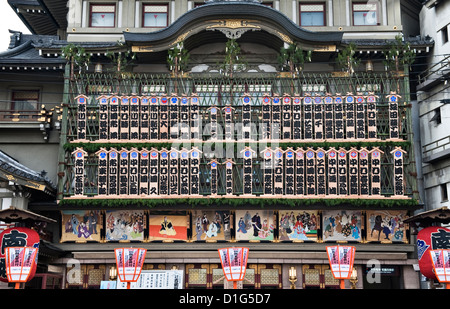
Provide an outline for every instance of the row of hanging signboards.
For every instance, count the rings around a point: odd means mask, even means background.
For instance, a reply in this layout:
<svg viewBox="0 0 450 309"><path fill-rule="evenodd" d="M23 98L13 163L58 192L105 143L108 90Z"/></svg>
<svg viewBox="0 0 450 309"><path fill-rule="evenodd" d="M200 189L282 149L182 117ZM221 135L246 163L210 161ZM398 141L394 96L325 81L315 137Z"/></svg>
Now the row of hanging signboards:
<svg viewBox="0 0 450 309"><path fill-rule="evenodd" d="M221 210L163 211L123 210L85 210L62 211L62 233L61 242L80 242L121 241L125 242L160 241L229 241L233 240L242 241L314 241L382 242L386 243L407 242L407 234L409 227L404 221L408 216L406 210L370 210L364 212L357 210L271 210L259 209L257 210L237 210L233 211Z"/></svg>

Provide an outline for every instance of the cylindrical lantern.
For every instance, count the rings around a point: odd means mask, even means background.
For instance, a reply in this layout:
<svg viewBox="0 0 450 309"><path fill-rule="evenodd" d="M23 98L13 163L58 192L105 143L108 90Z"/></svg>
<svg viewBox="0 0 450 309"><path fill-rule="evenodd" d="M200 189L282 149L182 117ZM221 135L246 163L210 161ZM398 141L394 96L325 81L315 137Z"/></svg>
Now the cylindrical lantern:
<svg viewBox="0 0 450 309"><path fill-rule="evenodd" d="M335 279L341 279L341 288L345 287L344 286L343 279L349 279L352 273L355 254L355 247L351 246L330 246L326 248L327 252L331 270L333 275Z"/></svg>
<svg viewBox="0 0 450 309"><path fill-rule="evenodd" d="M32 274L36 256L38 251L37 248L31 247L7 247L5 254L5 260L6 272L7 278L9 282L15 282L16 284L15 288L18 289L21 282L26 282L30 279L30 275Z"/></svg>
<svg viewBox="0 0 450 309"><path fill-rule="evenodd" d="M131 282L136 282L140 275L145 258L146 252L148 250L141 248L116 248L115 251L118 278L123 282L127 282L127 287L129 290Z"/></svg>
<svg viewBox="0 0 450 309"><path fill-rule="evenodd" d="M435 250L430 250L430 256L433 267L434 272L439 282L444 283L450 282L450 249L437 249ZM450 287L447 283L447 288L450 288Z"/></svg>
<svg viewBox="0 0 450 309"><path fill-rule="evenodd" d="M236 282L243 280L245 275L248 256L249 249L244 247L233 247L231 248L226 248L218 249L219 255L221 261L222 267L225 277L228 281L232 281L235 289L237 285Z"/></svg>
<svg viewBox="0 0 450 309"><path fill-rule="evenodd" d="M439 249L450 249L449 243L447 240L450 235L450 229L438 226L430 226L432 227L427 227L419 231L417 235L417 249L418 259L420 271L424 276L432 280L437 280L435 273L434 273L429 251Z"/></svg>

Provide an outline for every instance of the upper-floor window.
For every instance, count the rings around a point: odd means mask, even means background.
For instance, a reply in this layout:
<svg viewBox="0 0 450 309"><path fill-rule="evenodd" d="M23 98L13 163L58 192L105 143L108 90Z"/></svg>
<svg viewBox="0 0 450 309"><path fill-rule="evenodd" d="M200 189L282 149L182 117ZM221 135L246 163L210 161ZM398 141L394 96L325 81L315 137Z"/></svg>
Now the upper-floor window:
<svg viewBox="0 0 450 309"><path fill-rule="evenodd" d="M353 3L353 25L358 26L377 25L379 24L378 19L378 4L376 3Z"/></svg>
<svg viewBox="0 0 450 309"><path fill-rule="evenodd" d="M325 4L323 3L310 3L306 4L300 4L300 26L325 26Z"/></svg>
<svg viewBox="0 0 450 309"><path fill-rule="evenodd" d="M143 27L159 27L159 28L168 26L168 4L145 4L143 7Z"/></svg>
<svg viewBox="0 0 450 309"><path fill-rule="evenodd" d="M115 27L116 4L91 4L90 9L90 27Z"/></svg>
<svg viewBox="0 0 450 309"><path fill-rule="evenodd" d="M13 90L12 93L11 104L10 109L19 111L20 110L26 110L28 111L37 110L38 106L39 98L39 91L37 90Z"/></svg>

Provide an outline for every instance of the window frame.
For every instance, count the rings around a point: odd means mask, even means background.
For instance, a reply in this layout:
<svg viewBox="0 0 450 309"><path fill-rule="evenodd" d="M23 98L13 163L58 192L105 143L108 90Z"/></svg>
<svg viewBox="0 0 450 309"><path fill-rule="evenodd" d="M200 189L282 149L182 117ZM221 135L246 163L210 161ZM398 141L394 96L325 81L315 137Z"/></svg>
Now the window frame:
<svg viewBox="0 0 450 309"><path fill-rule="evenodd" d="M141 27L144 28L165 28L169 26L169 4L167 3L144 3L143 5L142 3L141 18ZM145 16L146 14L150 14L153 12L145 12L145 8L147 7L151 7L152 6L164 6L167 8L166 15L166 22L165 26L145 26Z"/></svg>
<svg viewBox="0 0 450 309"><path fill-rule="evenodd" d="M39 111L39 106L41 94L40 96L40 90L36 89L12 89L11 92L10 110L19 111ZM35 100L35 105L36 103L35 109L20 109L16 108L16 103L30 101L31 99L31 101ZM37 98L35 99L30 97L30 99L17 100L16 95L16 94L20 92L21 93L27 93L34 94Z"/></svg>
<svg viewBox="0 0 450 309"><path fill-rule="evenodd" d="M444 26L444 27L440 29L441 35L442 45L447 44L445 43L449 42L449 38L448 25Z"/></svg>
<svg viewBox="0 0 450 309"><path fill-rule="evenodd" d="M326 3L324 2L300 2L299 5L299 26L302 27L322 27L327 26L326 5ZM314 12L316 11L302 11L302 4L303 5L322 5L323 9L321 12L323 13L323 24L321 25L302 25L302 20L301 15L302 17L302 12L305 13L309 13Z"/></svg>
<svg viewBox="0 0 450 309"><path fill-rule="evenodd" d="M100 3L96 2L98 3L90 3L89 6L89 27L92 28L114 28L116 27L117 11L117 5L114 3ZM95 7L96 6L110 6L114 7L114 11L113 15L114 17L114 21L113 26L94 26L92 25L92 21L93 7ZM103 12L95 12L95 14L101 13ZM109 12L105 12L103 13L112 14Z"/></svg>
<svg viewBox="0 0 450 309"><path fill-rule="evenodd" d="M366 2L352 2L352 10L351 14L352 18L352 25L355 26L359 27L370 26L379 26L380 24L380 13L379 4L378 2L374 2L368 1ZM371 11L363 10L357 10L355 11L355 5L369 5L367 4L372 4L376 6L376 11L375 9L376 15L376 22L375 24L365 25L355 24L355 12L370 12Z"/></svg>

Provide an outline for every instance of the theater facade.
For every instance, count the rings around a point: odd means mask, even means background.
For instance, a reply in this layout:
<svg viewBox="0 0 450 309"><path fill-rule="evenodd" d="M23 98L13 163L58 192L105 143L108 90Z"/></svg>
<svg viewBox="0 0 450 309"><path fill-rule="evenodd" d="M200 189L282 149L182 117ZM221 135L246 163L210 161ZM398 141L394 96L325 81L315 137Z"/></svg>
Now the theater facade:
<svg viewBox="0 0 450 309"><path fill-rule="evenodd" d="M414 229L403 221L421 207L417 194L416 169L412 141L409 66L407 62L384 63L388 51L398 47L399 54L426 52L431 44L418 40L398 40L397 34L407 30L391 21L402 14L400 1L360 4L347 1L348 13L334 1L319 3L301 2L210 1L199 4L191 2L150 3L125 1L68 1L67 40L51 40L36 46L44 56L62 55L67 61L64 84L58 165L56 202L36 203L29 208L57 220L53 241L46 244L59 254L50 264L63 276L64 288L99 288L115 266L114 248L131 246L147 248L144 270L179 270L183 272L183 288L229 288L223 276L217 248L243 246L250 248L247 273L240 288L339 288L339 282L331 274L325 248L331 244L350 244L356 247L355 267L358 276L356 282L346 282L346 288L419 288L419 274L415 269ZM338 17L341 13L350 18L351 24ZM289 274L296 270L295 281Z"/></svg>

